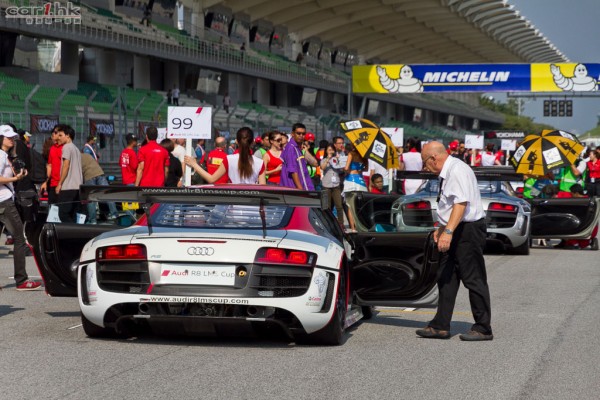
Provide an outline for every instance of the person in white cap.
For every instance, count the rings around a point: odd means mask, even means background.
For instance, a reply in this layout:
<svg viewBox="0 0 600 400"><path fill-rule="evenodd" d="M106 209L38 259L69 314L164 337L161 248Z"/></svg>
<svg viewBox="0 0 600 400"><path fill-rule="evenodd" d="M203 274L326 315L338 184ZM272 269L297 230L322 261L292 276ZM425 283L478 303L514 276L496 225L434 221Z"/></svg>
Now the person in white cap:
<svg viewBox="0 0 600 400"><path fill-rule="evenodd" d="M14 190L13 183L20 181L27 176L27 170L23 168L17 171L13 170L13 166L8 154L14 146L15 138L18 136L11 126L1 124L0 129L0 220L13 235L14 239L14 278L16 282L16 290L21 291L40 290L41 283L29 279L26 270L26 255L28 250L25 239L23 225L18 211L14 202Z"/></svg>

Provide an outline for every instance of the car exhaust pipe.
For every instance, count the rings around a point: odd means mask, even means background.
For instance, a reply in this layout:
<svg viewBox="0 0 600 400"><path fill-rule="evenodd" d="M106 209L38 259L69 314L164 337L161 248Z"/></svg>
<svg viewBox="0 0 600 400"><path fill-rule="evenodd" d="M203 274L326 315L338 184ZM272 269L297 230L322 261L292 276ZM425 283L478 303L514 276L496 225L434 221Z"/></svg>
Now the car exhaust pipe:
<svg viewBox="0 0 600 400"><path fill-rule="evenodd" d="M140 303L138 307L140 313L143 314L147 314L150 310L150 305L147 303Z"/></svg>
<svg viewBox="0 0 600 400"><path fill-rule="evenodd" d="M258 313L258 309L257 308L253 306L249 306L248 308L247 306L247 315L251 317L255 317Z"/></svg>

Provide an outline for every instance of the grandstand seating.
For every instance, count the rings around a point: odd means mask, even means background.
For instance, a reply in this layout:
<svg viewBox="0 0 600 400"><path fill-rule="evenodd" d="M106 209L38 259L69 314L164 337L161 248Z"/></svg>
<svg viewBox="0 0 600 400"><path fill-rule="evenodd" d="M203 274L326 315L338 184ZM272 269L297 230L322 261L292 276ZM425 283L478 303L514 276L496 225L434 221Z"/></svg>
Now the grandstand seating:
<svg viewBox="0 0 600 400"><path fill-rule="evenodd" d="M201 40L185 31L163 23L153 22L151 26L142 25L134 17L83 4L90 12L82 13L82 25L110 32L116 40L131 37L197 51L212 57L211 61L242 63L267 66L281 77L301 77L308 82L337 82L346 87L351 75L335 67L307 66L269 52L248 49L242 54L237 44L211 39ZM85 106L92 93L97 92L87 110L87 117L106 119L112 112L116 120L119 113L115 103L120 91L124 101L126 132L136 132L138 128L134 122L153 121L159 126L166 126L168 105L165 101L166 92L127 88L83 82L79 82L76 90L69 90L60 103L61 120L78 121L79 130L87 129L87 120L83 120L86 112ZM339 123L344 117L338 114L314 115L311 111L251 103L239 103L231 107L229 115L219 106L206 103L181 92L179 104L183 106L213 106L213 125L215 129L233 132L243 126L250 126L258 133L301 122L321 140L328 130L337 135ZM25 99L36 86L0 72L0 113L13 113L24 122ZM403 127L406 136L415 136L427 140L462 136L466 132L457 132L441 127L424 127L398 121L385 121L382 126ZM56 100L62 93L63 89L39 87L29 103L29 113L34 114L54 114ZM472 113L474 108L462 103L436 96L419 96L419 102L440 109L448 108ZM115 161L123 144L116 141L110 153L113 158L104 161ZM477 109L483 116L487 111Z"/></svg>

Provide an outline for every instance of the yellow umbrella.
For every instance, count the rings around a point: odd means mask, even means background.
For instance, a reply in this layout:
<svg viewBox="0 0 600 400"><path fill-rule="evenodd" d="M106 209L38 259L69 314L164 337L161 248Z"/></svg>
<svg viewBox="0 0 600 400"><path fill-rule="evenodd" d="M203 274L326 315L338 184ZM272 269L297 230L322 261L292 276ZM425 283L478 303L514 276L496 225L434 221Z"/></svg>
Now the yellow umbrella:
<svg viewBox="0 0 600 400"><path fill-rule="evenodd" d="M349 121L341 122L341 126L344 131L346 136L354 145L359 153L366 159L372 160L387 169L398 168L398 158L397 151L390 137L371 121L364 119L358 119Z"/></svg>
<svg viewBox="0 0 600 400"><path fill-rule="evenodd" d="M510 161L514 167L517 173L542 176L551 170L560 167L574 164L584 148L575 135L561 130L544 130L540 135L534 134L526 136L517 149Z"/></svg>

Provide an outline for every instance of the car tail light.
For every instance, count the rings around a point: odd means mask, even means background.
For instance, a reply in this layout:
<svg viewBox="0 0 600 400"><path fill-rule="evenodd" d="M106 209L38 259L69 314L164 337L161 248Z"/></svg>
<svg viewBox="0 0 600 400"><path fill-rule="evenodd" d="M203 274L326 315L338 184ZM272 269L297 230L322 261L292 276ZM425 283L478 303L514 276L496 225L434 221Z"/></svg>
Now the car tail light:
<svg viewBox="0 0 600 400"><path fill-rule="evenodd" d="M262 248L258 250L255 259L255 263L268 264L291 265L297 266L312 267L316 264L317 256L313 253L302 251L277 248Z"/></svg>
<svg viewBox="0 0 600 400"><path fill-rule="evenodd" d="M285 250L281 249L273 248L269 249L267 249L265 255L265 261L276 263L280 263L285 261L286 257L286 255Z"/></svg>
<svg viewBox="0 0 600 400"><path fill-rule="evenodd" d="M405 209L420 210L430 210L431 208L430 203L427 201L417 201L419 202L414 202L405 204Z"/></svg>
<svg viewBox="0 0 600 400"><path fill-rule="evenodd" d="M136 244L130 244L128 245L117 245L104 247L97 249L96 256L97 261L123 260L146 260L147 258L146 248L144 245Z"/></svg>
<svg viewBox="0 0 600 400"><path fill-rule="evenodd" d="M518 207L514 205L501 203L491 203L488 207L488 211L493 211L506 212L515 213L518 211Z"/></svg>

